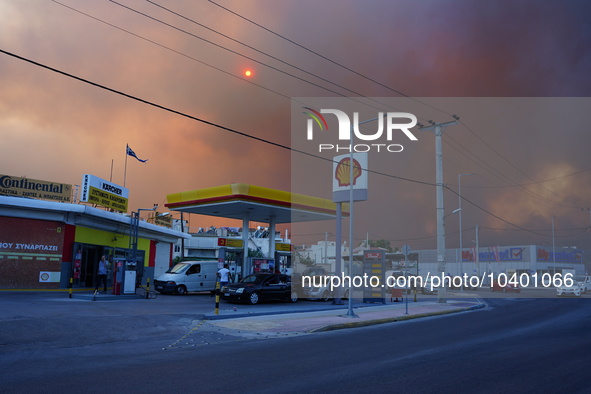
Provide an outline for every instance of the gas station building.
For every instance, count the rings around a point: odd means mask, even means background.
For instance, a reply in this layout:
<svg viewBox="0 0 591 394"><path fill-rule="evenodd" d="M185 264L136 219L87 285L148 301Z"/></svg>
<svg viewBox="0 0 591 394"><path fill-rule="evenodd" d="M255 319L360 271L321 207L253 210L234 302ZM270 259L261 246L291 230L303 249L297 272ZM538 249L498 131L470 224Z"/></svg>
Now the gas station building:
<svg viewBox="0 0 591 394"><path fill-rule="evenodd" d="M243 257L248 256L249 234L249 221L268 223L268 252L266 258L273 268L288 273L291 266L292 248L288 248L281 244L277 244L274 236L277 224L334 219L336 215L336 204L330 200L268 188L240 183L226 185L172 194L167 195L167 208L174 211L241 220L242 222L241 238L230 238L221 246L219 259L223 262L225 251L238 252L239 257L235 269L240 276L245 276L255 272L272 270L266 261L262 261L263 267L259 265L260 261ZM343 207L343 214L348 215L348 207Z"/></svg>
<svg viewBox="0 0 591 394"><path fill-rule="evenodd" d="M70 277L74 288L95 287L98 262L104 254L110 262L122 261L130 256L130 216L126 214L111 212L85 205L40 200L22 197L0 196L0 289L50 289L69 288ZM154 272L165 271L169 266L174 245L180 237L190 237L183 233L142 221L138 222L137 261L137 274L140 280L153 277ZM109 269L107 281L109 288L113 282L113 270Z"/></svg>
<svg viewBox="0 0 591 394"><path fill-rule="evenodd" d="M138 283L146 284L146 279L158 276L170 267L175 246L179 239L190 239L190 234L139 220L139 210L130 214L97 208L89 205L70 203L70 192L66 191L59 202L13 195L0 195L0 289L64 289L70 287L70 278L73 288L92 288L96 285L98 262L104 254L110 263L129 262L130 256L135 255ZM329 200L251 185L236 183L228 185L177 193L168 195L166 206L172 211L193 213L218 217L242 220L241 238L221 238L219 262L224 261L224 252L232 252L241 259L234 269L242 276L259 269L265 270L270 268L287 269L291 263L292 247L284 242L275 243L275 224L333 219L336 213L336 205ZM265 261L253 261L242 256L248 256L249 221L269 223L268 251ZM108 271L107 283L110 287L113 282L113 264ZM109 186L108 190L95 190L96 194L103 196L114 188ZM93 192L89 187L91 198ZM12 191L5 189L6 194Z"/></svg>

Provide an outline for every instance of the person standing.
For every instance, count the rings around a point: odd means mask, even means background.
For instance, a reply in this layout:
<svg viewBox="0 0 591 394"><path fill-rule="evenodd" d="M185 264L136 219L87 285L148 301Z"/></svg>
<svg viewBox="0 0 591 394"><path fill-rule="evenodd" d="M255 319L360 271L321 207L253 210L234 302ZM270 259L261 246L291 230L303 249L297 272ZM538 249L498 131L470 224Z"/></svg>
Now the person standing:
<svg viewBox="0 0 591 394"><path fill-rule="evenodd" d="M107 288L107 274L108 262L105 257L104 254L99 262L97 274L97 278L95 291L98 291L99 287L103 284L104 291L106 294Z"/></svg>
<svg viewBox="0 0 591 394"><path fill-rule="evenodd" d="M223 268L221 268L218 272L218 276L220 283L220 288L229 284L229 276L230 272L228 268L228 264L224 264Z"/></svg>

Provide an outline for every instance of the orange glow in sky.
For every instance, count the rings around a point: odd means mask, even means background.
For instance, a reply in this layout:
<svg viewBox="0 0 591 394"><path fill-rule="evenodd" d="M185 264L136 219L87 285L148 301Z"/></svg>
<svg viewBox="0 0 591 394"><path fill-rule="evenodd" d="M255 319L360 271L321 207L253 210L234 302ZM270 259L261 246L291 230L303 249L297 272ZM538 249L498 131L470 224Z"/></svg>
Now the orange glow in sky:
<svg viewBox="0 0 591 394"><path fill-rule="evenodd" d="M250 70L246 70L244 73L245 76L247 77L251 77L252 75L252 71Z"/></svg>

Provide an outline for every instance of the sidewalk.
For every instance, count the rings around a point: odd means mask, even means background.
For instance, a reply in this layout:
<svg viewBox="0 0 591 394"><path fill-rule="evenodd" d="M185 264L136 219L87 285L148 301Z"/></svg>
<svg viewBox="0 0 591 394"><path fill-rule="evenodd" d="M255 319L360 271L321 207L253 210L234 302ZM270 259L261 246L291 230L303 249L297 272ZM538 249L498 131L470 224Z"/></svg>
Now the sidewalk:
<svg viewBox="0 0 591 394"><path fill-rule="evenodd" d="M355 316L347 316L348 310L347 304L341 309L325 311L307 312L232 318L232 310L220 311L220 315L206 314L205 318L208 325L225 329L240 331L242 335L249 334L255 335L268 334L282 335L310 333L366 326L440 315L483 308L487 306L480 300L448 300L447 303L438 303L434 301L414 302L408 303L408 315L405 302L391 303L384 305L357 307L352 309Z"/></svg>

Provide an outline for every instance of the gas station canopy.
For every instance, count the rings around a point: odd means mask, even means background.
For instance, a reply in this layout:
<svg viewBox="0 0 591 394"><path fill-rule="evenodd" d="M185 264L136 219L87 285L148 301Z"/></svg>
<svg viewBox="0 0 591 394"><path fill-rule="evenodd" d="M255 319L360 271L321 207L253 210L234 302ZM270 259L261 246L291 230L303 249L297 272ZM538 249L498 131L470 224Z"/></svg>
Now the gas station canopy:
<svg viewBox="0 0 591 394"><path fill-rule="evenodd" d="M336 218L336 204L330 200L273 189L239 183L166 195L168 203L164 205L171 210L198 214L242 220L247 214L248 220L258 222L270 222L273 218L276 223L283 223L326 220ZM349 216L348 204L343 204L343 216Z"/></svg>

